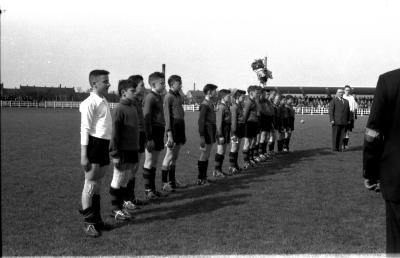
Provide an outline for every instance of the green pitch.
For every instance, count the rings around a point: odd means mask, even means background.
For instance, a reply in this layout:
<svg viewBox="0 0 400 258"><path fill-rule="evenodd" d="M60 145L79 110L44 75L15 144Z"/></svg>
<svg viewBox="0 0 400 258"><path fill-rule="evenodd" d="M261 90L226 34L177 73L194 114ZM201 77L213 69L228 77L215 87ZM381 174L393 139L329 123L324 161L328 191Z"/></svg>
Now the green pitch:
<svg viewBox="0 0 400 258"><path fill-rule="evenodd" d="M11 109L5 108L1 110L1 164L2 246L3 256L59 255L147 255L218 254L288 254L311 253L382 253L385 245L384 204L380 195L367 192L364 188L361 173L362 128L366 125L366 116L357 120L348 152L337 154L331 153L331 134L327 116L297 116L294 134L291 143L293 152L279 157L259 168L254 169L245 174L218 180L216 184L206 187L194 186L171 195L163 201L144 207L136 213L136 219L113 230L96 239L88 239L82 232L82 218L78 213L83 182L83 174L80 168L79 124L80 118L78 110ZM183 148L177 166L177 178L184 183L192 183L196 180L198 151L197 113L186 113L188 143ZM102 216L109 221L110 204L108 190L111 179L111 168L104 181L104 190L102 196ZM140 170L137 192L143 198L143 185ZM161 185L160 170L157 174L157 188ZM214 163L212 154L210 161L209 177ZM228 160L226 155L224 169Z"/></svg>

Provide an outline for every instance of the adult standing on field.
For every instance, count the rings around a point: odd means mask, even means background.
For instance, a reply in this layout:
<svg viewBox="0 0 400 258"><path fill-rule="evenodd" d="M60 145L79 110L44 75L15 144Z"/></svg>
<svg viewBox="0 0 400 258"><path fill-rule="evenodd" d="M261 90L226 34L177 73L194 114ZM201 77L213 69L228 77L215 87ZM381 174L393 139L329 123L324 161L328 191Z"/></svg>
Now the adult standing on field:
<svg viewBox="0 0 400 258"><path fill-rule="evenodd" d="M344 149L348 149L349 139L350 133L354 127L354 123L357 118L357 113L358 105L353 95L349 94L351 93L351 87L347 84L344 88L344 92L343 98L347 100L349 102L350 112L350 122L345 128L345 135L343 141L343 147Z"/></svg>
<svg viewBox="0 0 400 258"><path fill-rule="evenodd" d="M332 151L342 151L342 145L344 137L345 132L345 128L350 122L350 111L349 102L343 98L344 90L342 89L338 89L335 97L331 101L329 107L329 112L330 122L332 126Z"/></svg>
<svg viewBox="0 0 400 258"><path fill-rule="evenodd" d="M385 202L386 210L386 223L387 253L400 253L400 69L392 71L379 76L374 98L366 128L365 133L363 156L363 176L365 179L365 186L371 190L381 190Z"/></svg>

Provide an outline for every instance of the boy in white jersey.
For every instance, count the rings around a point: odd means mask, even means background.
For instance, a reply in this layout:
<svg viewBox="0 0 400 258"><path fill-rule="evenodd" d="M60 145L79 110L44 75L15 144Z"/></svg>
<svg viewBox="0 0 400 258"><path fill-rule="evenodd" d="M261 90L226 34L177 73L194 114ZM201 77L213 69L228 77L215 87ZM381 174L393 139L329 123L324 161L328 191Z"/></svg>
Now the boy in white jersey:
<svg viewBox="0 0 400 258"><path fill-rule="evenodd" d="M108 76L109 72L104 70L92 70L89 75L89 80L92 91L89 97L82 102L79 109L81 113L81 164L84 170L85 180L82 195L82 209L80 212L84 218L84 228L86 235L93 237L101 236L100 230L106 229L106 225L102 220L100 213L100 201L101 183L110 162L109 153L109 145L111 137L112 127L112 120L109 105L104 96L107 94L110 85Z"/></svg>
<svg viewBox="0 0 400 258"><path fill-rule="evenodd" d="M348 149L349 137L350 133L354 127L354 120L357 119L357 113L358 105L356 101L355 100L354 96L351 95L351 87L348 85L347 84L344 88L345 93L343 96L344 99L348 100L350 108L350 124L346 125L345 130L345 136L343 140L343 149Z"/></svg>

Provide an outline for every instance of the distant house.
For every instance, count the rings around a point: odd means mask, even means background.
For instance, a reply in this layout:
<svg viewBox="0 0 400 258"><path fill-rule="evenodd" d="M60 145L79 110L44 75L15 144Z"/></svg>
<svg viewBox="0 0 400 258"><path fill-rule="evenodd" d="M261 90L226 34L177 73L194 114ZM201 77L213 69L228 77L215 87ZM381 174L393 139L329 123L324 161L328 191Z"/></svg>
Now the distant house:
<svg viewBox="0 0 400 258"><path fill-rule="evenodd" d="M27 96L33 100L38 100L36 101L45 100L66 101L67 101L73 100L74 94L75 96L75 91L73 87L72 88L62 87L61 88L61 84L59 87L51 87L29 86L20 86L20 91L21 95L26 96Z"/></svg>

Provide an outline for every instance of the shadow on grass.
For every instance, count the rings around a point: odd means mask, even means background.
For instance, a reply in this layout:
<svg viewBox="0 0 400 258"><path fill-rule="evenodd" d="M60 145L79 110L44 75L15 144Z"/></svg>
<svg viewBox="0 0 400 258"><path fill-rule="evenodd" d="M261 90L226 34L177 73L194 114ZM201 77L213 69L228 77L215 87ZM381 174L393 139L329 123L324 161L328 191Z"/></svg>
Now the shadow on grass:
<svg viewBox="0 0 400 258"><path fill-rule="evenodd" d="M193 186L185 189L181 189L167 197L153 202L155 204L164 204L176 201L180 201L188 199L194 199L203 198L202 200L195 201L188 204L184 204L182 209L179 213L187 213L191 214L191 209L207 209L208 202L215 203L211 205L215 210L219 204L225 206L229 205L224 198L220 197L216 197L217 194L226 193L240 189L248 189L251 187L249 184L256 181L260 182L260 178L276 174L285 173L290 172L283 169L288 168L300 161L300 160L323 155L333 155L329 148L318 148L316 149L295 151L285 154L281 154L269 161L240 174L233 176L216 180L211 184L207 186ZM158 210L153 205L137 211L136 214L145 214ZM165 209L180 209L181 205L169 207ZM204 197L211 195L211 196L207 202L203 202L204 198ZM234 196L228 196L230 201L236 197ZM233 201L231 205L236 205ZM211 169L209 168L209 174Z"/></svg>
<svg viewBox="0 0 400 258"><path fill-rule="evenodd" d="M200 215L204 213L209 213L222 208L230 206L236 206L245 203L245 200L240 200L247 198L252 194L234 194L236 195L224 196L210 197L198 199L188 202L181 204L174 205L168 206L154 206L148 209L139 211L134 215L151 213L150 217L143 217L126 222L122 222L114 226L116 228L122 227L127 224L137 224L150 223L154 221L166 220L171 219L176 219L191 216L196 216Z"/></svg>

